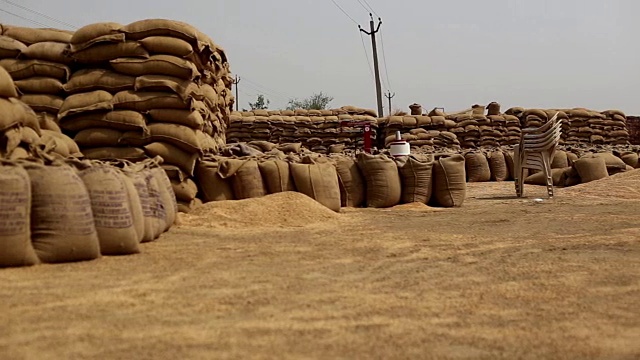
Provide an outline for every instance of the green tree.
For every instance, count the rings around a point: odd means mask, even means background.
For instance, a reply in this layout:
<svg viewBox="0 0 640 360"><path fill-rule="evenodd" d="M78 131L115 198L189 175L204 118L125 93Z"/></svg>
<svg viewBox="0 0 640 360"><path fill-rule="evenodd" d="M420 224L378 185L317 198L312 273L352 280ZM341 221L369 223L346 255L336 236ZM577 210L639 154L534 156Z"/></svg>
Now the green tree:
<svg viewBox="0 0 640 360"><path fill-rule="evenodd" d="M296 99L290 99L287 108L287 110L305 109L308 110L322 110L326 109L329 104L334 98L319 92L321 93L314 94L308 98L302 100Z"/></svg>
<svg viewBox="0 0 640 360"><path fill-rule="evenodd" d="M268 109L271 102L267 99L265 99L264 95L260 94L260 96L259 94L255 103L249 103L250 109L253 110L261 110Z"/></svg>

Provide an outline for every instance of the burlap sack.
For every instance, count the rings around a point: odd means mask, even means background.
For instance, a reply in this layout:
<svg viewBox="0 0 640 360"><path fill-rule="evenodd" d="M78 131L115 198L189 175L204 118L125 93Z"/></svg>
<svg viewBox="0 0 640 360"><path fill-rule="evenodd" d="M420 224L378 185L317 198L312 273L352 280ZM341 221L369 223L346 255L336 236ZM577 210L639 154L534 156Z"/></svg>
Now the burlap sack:
<svg viewBox="0 0 640 360"><path fill-rule="evenodd" d="M121 131L107 128L94 128L83 130L77 133L73 139L77 145L83 148L104 147L117 147L123 134Z"/></svg>
<svg viewBox="0 0 640 360"><path fill-rule="evenodd" d="M605 161L607 169L609 175L613 175L622 172L626 171L626 165L624 161L613 154L609 152L605 152L603 153L599 153L595 154L595 156L603 158Z"/></svg>
<svg viewBox="0 0 640 360"><path fill-rule="evenodd" d="M96 69L90 68L88 69L82 69L74 72L69 80L64 86L64 90L69 94L85 93L100 90L106 91L112 94L115 94L121 91L133 90L135 83L135 77L121 74L105 69Z"/></svg>
<svg viewBox="0 0 640 360"><path fill-rule="evenodd" d="M199 162L196 169L196 179L204 202L234 200L233 190L229 181L221 177L218 172L219 168L219 162L216 160L205 160Z"/></svg>
<svg viewBox="0 0 640 360"><path fill-rule="evenodd" d="M27 49L27 46L21 42L11 38L7 36L0 35L0 58L4 59L5 58L17 58L23 51Z"/></svg>
<svg viewBox="0 0 640 360"><path fill-rule="evenodd" d="M59 123L62 128L69 131L76 132L90 128L110 128L122 131L131 131L143 133L148 133L148 129L146 125L146 120L143 114L135 111L127 110L116 110L108 112L100 111L85 113L73 116L68 116L59 120Z"/></svg>
<svg viewBox="0 0 640 360"><path fill-rule="evenodd" d="M31 218L31 187L29 175L23 168L11 163L0 163L0 267L8 267L29 266L37 264L39 260L32 245L30 228Z"/></svg>
<svg viewBox="0 0 640 360"><path fill-rule="evenodd" d="M165 19L147 19L134 22L127 25L122 30L127 34L127 38L134 40L139 40L153 36L163 36L181 39L196 47L197 50L203 51L205 47L210 47L215 46L210 38L189 24L183 22Z"/></svg>
<svg viewBox="0 0 640 360"><path fill-rule="evenodd" d="M91 92L75 94L66 98L59 111L58 118L62 120L63 118L83 113L101 111L108 111L113 109L112 101L113 97L111 94L103 90L97 90Z"/></svg>
<svg viewBox="0 0 640 360"><path fill-rule="evenodd" d="M574 162L574 166L578 173L581 179L582 183L586 183L597 180L602 179L609 176L607 169L607 165L604 157L598 156L591 155L582 157Z"/></svg>
<svg viewBox="0 0 640 360"><path fill-rule="evenodd" d="M167 92L137 92L129 90L118 92L113 98L112 103L114 108L144 112L156 109L166 108L171 109L194 110L190 101L185 101L175 94Z"/></svg>
<svg viewBox="0 0 640 360"><path fill-rule="evenodd" d="M219 163L218 173L222 179L230 179L234 194L234 198L240 200L250 198L256 198L265 196L267 192L258 164L257 160L225 159Z"/></svg>
<svg viewBox="0 0 640 360"><path fill-rule="evenodd" d="M271 194L290 191L296 191L294 180L291 174L289 163L280 159L271 159L259 162L258 166L263 177L268 193Z"/></svg>
<svg viewBox="0 0 640 360"><path fill-rule="evenodd" d="M180 202L190 202L197 197L198 192L198 188L195 182L192 179L188 178L182 181L171 180L171 185L177 201Z"/></svg>
<svg viewBox="0 0 640 360"><path fill-rule="evenodd" d="M3 26L3 35L17 40L25 44L29 45L41 42L50 42L69 43L72 37L72 32L70 31L47 28L43 29L13 26Z"/></svg>
<svg viewBox="0 0 640 360"><path fill-rule="evenodd" d="M92 64L101 63L121 58L140 58L145 59L149 57L149 54L142 45L135 41L126 41L117 43L107 42L96 44L79 51L74 52L70 55L76 62L86 64Z"/></svg>
<svg viewBox="0 0 640 360"><path fill-rule="evenodd" d="M98 43L110 43L108 42L119 43L125 41L125 34L121 31L122 25L114 22L98 22L100 23L95 23L84 26L75 31L69 42L71 43L70 46L71 52L77 52Z"/></svg>
<svg viewBox="0 0 640 360"><path fill-rule="evenodd" d="M179 38L163 36L151 36L140 40L140 42L147 51L152 54L160 54L171 55L182 58L187 58L193 54L193 47L187 42Z"/></svg>
<svg viewBox="0 0 640 360"><path fill-rule="evenodd" d="M30 177L32 192L31 225L33 246L40 260L46 263L55 263L91 260L100 257L100 245L95 225L89 194L82 180L70 166L64 165L47 166L34 163L24 165Z"/></svg>
<svg viewBox="0 0 640 360"><path fill-rule="evenodd" d="M402 181L402 192L401 203L412 203L416 202L426 204L430 201L432 195L433 183L432 177L434 160L432 156L428 155L412 155L399 157L394 159L397 165Z"/></svg>
<svg viewBox="0 0 640 360"><path fill-rule="evenodd" d="M56 116L49 113L44 112L40 112L39 114L38 112L38 120L39 126L41 129L48 130L61 133L62 131L57 123L57 118Z"/></svg>
<svg viewBox="0 0 640 360"><path fill-rule="evenodd" d="M148 113L150 121L161 123L172 123L189 127L193 129L203 130L204 124L204 120L201 113L198 111L171 109L151 109Z"/></svg>
<svg viewBox="0 0 640 360"><path fill-rule="evenodd" d="M5 131L10 128L20 125L27 126L37 129L39 129L39 123L36 115L30 108L20 101L12 98L8 100L0 97L0 115L0 131Z"/></svg>
<svg viewBox="0 0 640 360"><path fill-rule="evenodd" d="M135 87L135 91L160 92L170 92L175 94L185 101L189 100L191 98L203 99L203 95L199 85L191 81L164 75L144 75L136 78ZM209 106L213 109L213 104Z"/></svg>
<svg viewBox="0 0 640 360"><path fill-rule="evenodd" d="M143 208L141 199L132 179L126 175L124 171L120 171L119 175L126 187L128 197L130 205L132 217L138 243L142 242L144 238L145 234L145 220Z"/></svg>
<svg viewBox="0 0 640 360"><path fill-rule="evenodd" d="M187 203L185 202L178 202L178 211L182 213L186 213L186 214L190 213L196 208L202 205L204 203L198 198L196 198L192 201Z"/></svg>
<svg viewBox="0 0 640 360"><path fill-rule="evenodd" d="M624 152L620 157L623 162L634 169L639 167L639 157L637 153L631 152Z"/></svg>
<svg viewBox="0 0 640 360"><path fill-rule="evenodd" d="M339 212L341 207L340 192L338 177L335 166L330 163L303 164L291 163L290 166L291 172L297 191L306 195L317 201L321 204L334 211Z"/></svg>
<svg viewBox="0 0 640 360"><path fill-rule="evenodd" d="M74 60L67 55L68 47L68 43L50 42L41 42L39 43L35 43L31 45L21 53L21 56L28 59L41 60L68 65L70 65Z"/></svg>
<svg viewBox="0 0 640 360"><path fill-rule="evenodd" d="M151 172L156 179L160 190L160 200L164 209L165 219L165 226L163 232L169 230L175 222L178 210L176 195L171 181L163 168L157 165L158 161L156 158L155 164L152 164ZM197 187L194 186L194 191L197 191Z"/></svg>
<svg viewBox="0 0 640 360"><path fill-rule="evenodd" d="M566 153L569 166L572 166L575 161L579 159L578 155L572 152L568 151Z"/></svg>
<svg viewBox="0 0 640 360"><path fill-rule="evenodd" d="M467 177L468 182L487 182L491 180L491 171L487 157L483 153L479 152L475 152L473 153L468 153L464 156L465 160L465 169Z"/></svg>
<svg viewBox="0 0 640 360"><path fill-rule="evenodd" d="M146 159L147 157L143 149L130 147L101 147L97 148L83 149L83 154L86 159L97 160L117 160L140 161Z"/></svg>
<svg viewBox="0 0 640 360"><path fill-rule="evenodd" d="M449 156L442 156L435 161L434 168L433 199L432 203L444 207L458 207L462 206L466 196L466 185L465 162L465 157L461 155L458 154Z"/></svg>
<svg viewBox="0 0 640 360"><path fill-rule="evenodd" d="M367 198L366 202L368 207L379 208L385 208L394 206L400 203L402 195L402 185L400 175L396 163L391 159L383 154L379 155L372 155L360 152L357 156L357 163L366 180Z"/></svg>
<svg viewBox="0 0 640 360"><path fill-rule="evenodd" d="M136 190L141 203L144 221L144 235L141 242L145 243L153 241L163 233L166 226L166 211L160 198L160 188L156 179L148 168L143 169L139 166L127 168L124 173L130 178Z"/></svg>
<svg viewBox="0 0 640 360"><path fill-rule="evenodd" d="M340 186L341 196L341 207L360 207L366 202L366 183L355 159L350 156L336 156L334 158Z"/></svg>
<svg viewBox="0 0 640 360"><path fill-rule="evenodd" d="M13 80L9 73L2 67L0 67L0 97L9 98L11 97L15 98L19 96L16 90L16 85Z"/></svg>
<svg viewBox="0 0 640 360"><path fill-rule="evenodd" d="M567 167L563 168L553 168L551 172L552 182L553 186L564 186L567 182L567 178L569 177L572 167ZM544 173L545 172L541 171L529 176L525 179L524 183L533 185L546 186L546 178Z"/></svg>
<svg viewBox="0 0 640 360"><path fill-rule="evenodd" d="M37 112L48 112L54 114L58 113L64 102L63 98L59 96L46 94L25 94L20 97L20 101L21 101Z"/></svg>
<svg viewBox="0 0 640 360"><path fill-rule="evenodd" d="M553 157L551 165L551 168L554 169L559 168L557 169L562 169L566 168L571 166L570 165L569 160L567 156L567 152L560 150L556 150Z"/></svg>
<svg viewBox="0 0 640 360"><path fill-rule="evenodd" d="M167 142L177 147L190 154L202 152L202 145L200 142L198 135L198 131L181 125L161 123L153 123L148 126L150 133L150 140L156 142Z"/></svg>
<svg viewBox="0 0 640 360"><path fill-rule="evenodd" d="M152 158L159 156L164 160L164 163L174 165L178 167L188 175L193 176L198 158L199 157L197 153L189 153L182 150L169 143L161 142L154 142L145 146L144 145L144 150L147 155Z"/></svg>
<svg viewBox="0 0 640 360"><path fill-rule="evenodd" d="M69 79L70 71L69 67L65 65L57 63L40 60L3 59L0 62L0 67L3 67L11 76L15 80L21 80L36 77L50 77L65 82Z"/></svg>
<svg viewBox="0 0 640 360"><path fill-rule="evenodd" d="M490 153L489 152L488 157L489 165L491 173L491 181L506 181L510 179L510 173L507 162L505 154L503 151L494 151Z"/></svg>
<svg viewBox="0 0 640 360"><path fill-rule="evenodd" d="M129 194L127 190L127 185L116 168L106 165L94 165L80 171L79 175L87 188L91 202L91 207L100 245L101 255L125 255L139 253L139 239L134 222Z"/></svg>
<svg viewBox="0 0 640 360"><path fill-rule="evenodd" d="M36 77L32 78L15 81L15 86L19 89L21 93L26 94L44 94L57 95L61 94L64 90L63 84L58 79L43 77Z"/></svg>
<svg viewBox="0 0 640 360"><path fill-rule="evenodd" d="M55 146L53 150L63 158L72 157L82 157L83 155L75 141L64 134L42 129L41 132L41 139L42 143L47 143L51 142L55 144Z"/></svg>
<svg viewBox="0 0 640 360"><path fill-rule="evenodd" d="M175 77L188 80L195 80L200 74L196 66L190 61L169 55L151 55L148 59L128 58L123 58L110 61L112 67L118 72L124 74L133 76L154 75L163 75Z"/></svg>

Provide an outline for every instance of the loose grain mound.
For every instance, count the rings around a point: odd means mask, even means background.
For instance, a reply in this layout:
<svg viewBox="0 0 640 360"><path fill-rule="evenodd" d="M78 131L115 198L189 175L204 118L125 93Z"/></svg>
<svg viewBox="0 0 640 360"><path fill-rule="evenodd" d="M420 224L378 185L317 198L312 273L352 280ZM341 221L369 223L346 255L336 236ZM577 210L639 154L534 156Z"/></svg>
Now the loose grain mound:
<svg viewBox="0 0 640 360"><path fill-rule="evenodd" d="M411 202L413 203L408 203L394 206L394 207L389 208L389 210L408 211L417 211L421 212L428 211L439 211L443 208L439 208L431 207L425 204L417 202Z"/></svg>
<svg viewBox="0 0 640 360"><path fill-rule="evenodd" d="M209 202L197 208L191 213L181 217L181 227L230 228L258 228L273 227L277 228L288 227L301 227L312 224L334 221L341 216L307 196L297 192L283 192L265 196L260 198L253 198L241 200Z"/></svg>
<svg viewBox="0 0 640 360"><path fill-rule="evenodd" d="M602 179L568 188L562 189L562 194L566 196L593 197L600 198L607 198L621 200L640 200L640 169L633 170L621 173Z"/></svg>

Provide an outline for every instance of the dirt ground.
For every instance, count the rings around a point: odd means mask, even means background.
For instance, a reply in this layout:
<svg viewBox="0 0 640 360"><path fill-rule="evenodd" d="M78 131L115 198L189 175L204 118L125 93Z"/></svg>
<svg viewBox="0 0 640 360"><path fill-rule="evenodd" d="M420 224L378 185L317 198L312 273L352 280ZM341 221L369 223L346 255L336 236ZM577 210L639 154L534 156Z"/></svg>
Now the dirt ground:
<svg viewBox="0 0 640 360"><path fill-rule="evenodd" d="M542 187L525 186L526 199L514 198L513 182L472 184L462 209L433 209L416 203L386 210L348 209L337 215L293 196L299 207L286 209L286 202L265 210L267 224L259 228L248 203L220 205L183 217L181 224L155 242L143 245L143 252L135 256L103 258L92 262L0 270L0 359L156 359L331 358L512 359L640 359L640 183L638 170L622 179L557 190L555 200L534 201L547 193Z"/></svg>

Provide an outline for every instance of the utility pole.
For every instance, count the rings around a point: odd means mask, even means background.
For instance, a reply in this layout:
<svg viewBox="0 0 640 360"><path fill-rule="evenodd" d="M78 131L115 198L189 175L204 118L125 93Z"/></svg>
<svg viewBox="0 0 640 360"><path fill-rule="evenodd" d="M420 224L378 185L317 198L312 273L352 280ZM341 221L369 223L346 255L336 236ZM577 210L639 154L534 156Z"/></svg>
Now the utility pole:
<svg viewBox="0 0 640 360"><path fill-rule="evenodd" d="M380 27L382 23L381 18L377 18L379 22L376 29L374 31L374 21L373 16L370 12L371 21L370 19L370 31L368 32L363 29L358 25L360 31L370 36L372 40L372 45L374 65L376 86L377 101L378 111L378 116L382 118L383 114L382 93L380 79L376 40L375 34L379 32Z"/></svg>
<svg viewBox="0 0 640 360"><path fill-rule="evenodd" d="M392 110L392 103L391 99L395 97L396 94L394 93L392 94L389 90L385 95L385 96L388 100L389 104L388 112L388 116L391 116Z"/></svg>
<svg viewBox="0 0 640 360"><path fill-rule="evenodd" d="M235 99L236 111L239 111L239 100L238 89L238 85L241 79L236 74L235 79L232 80L232 84L236 85L235 86Z"/></svg>

